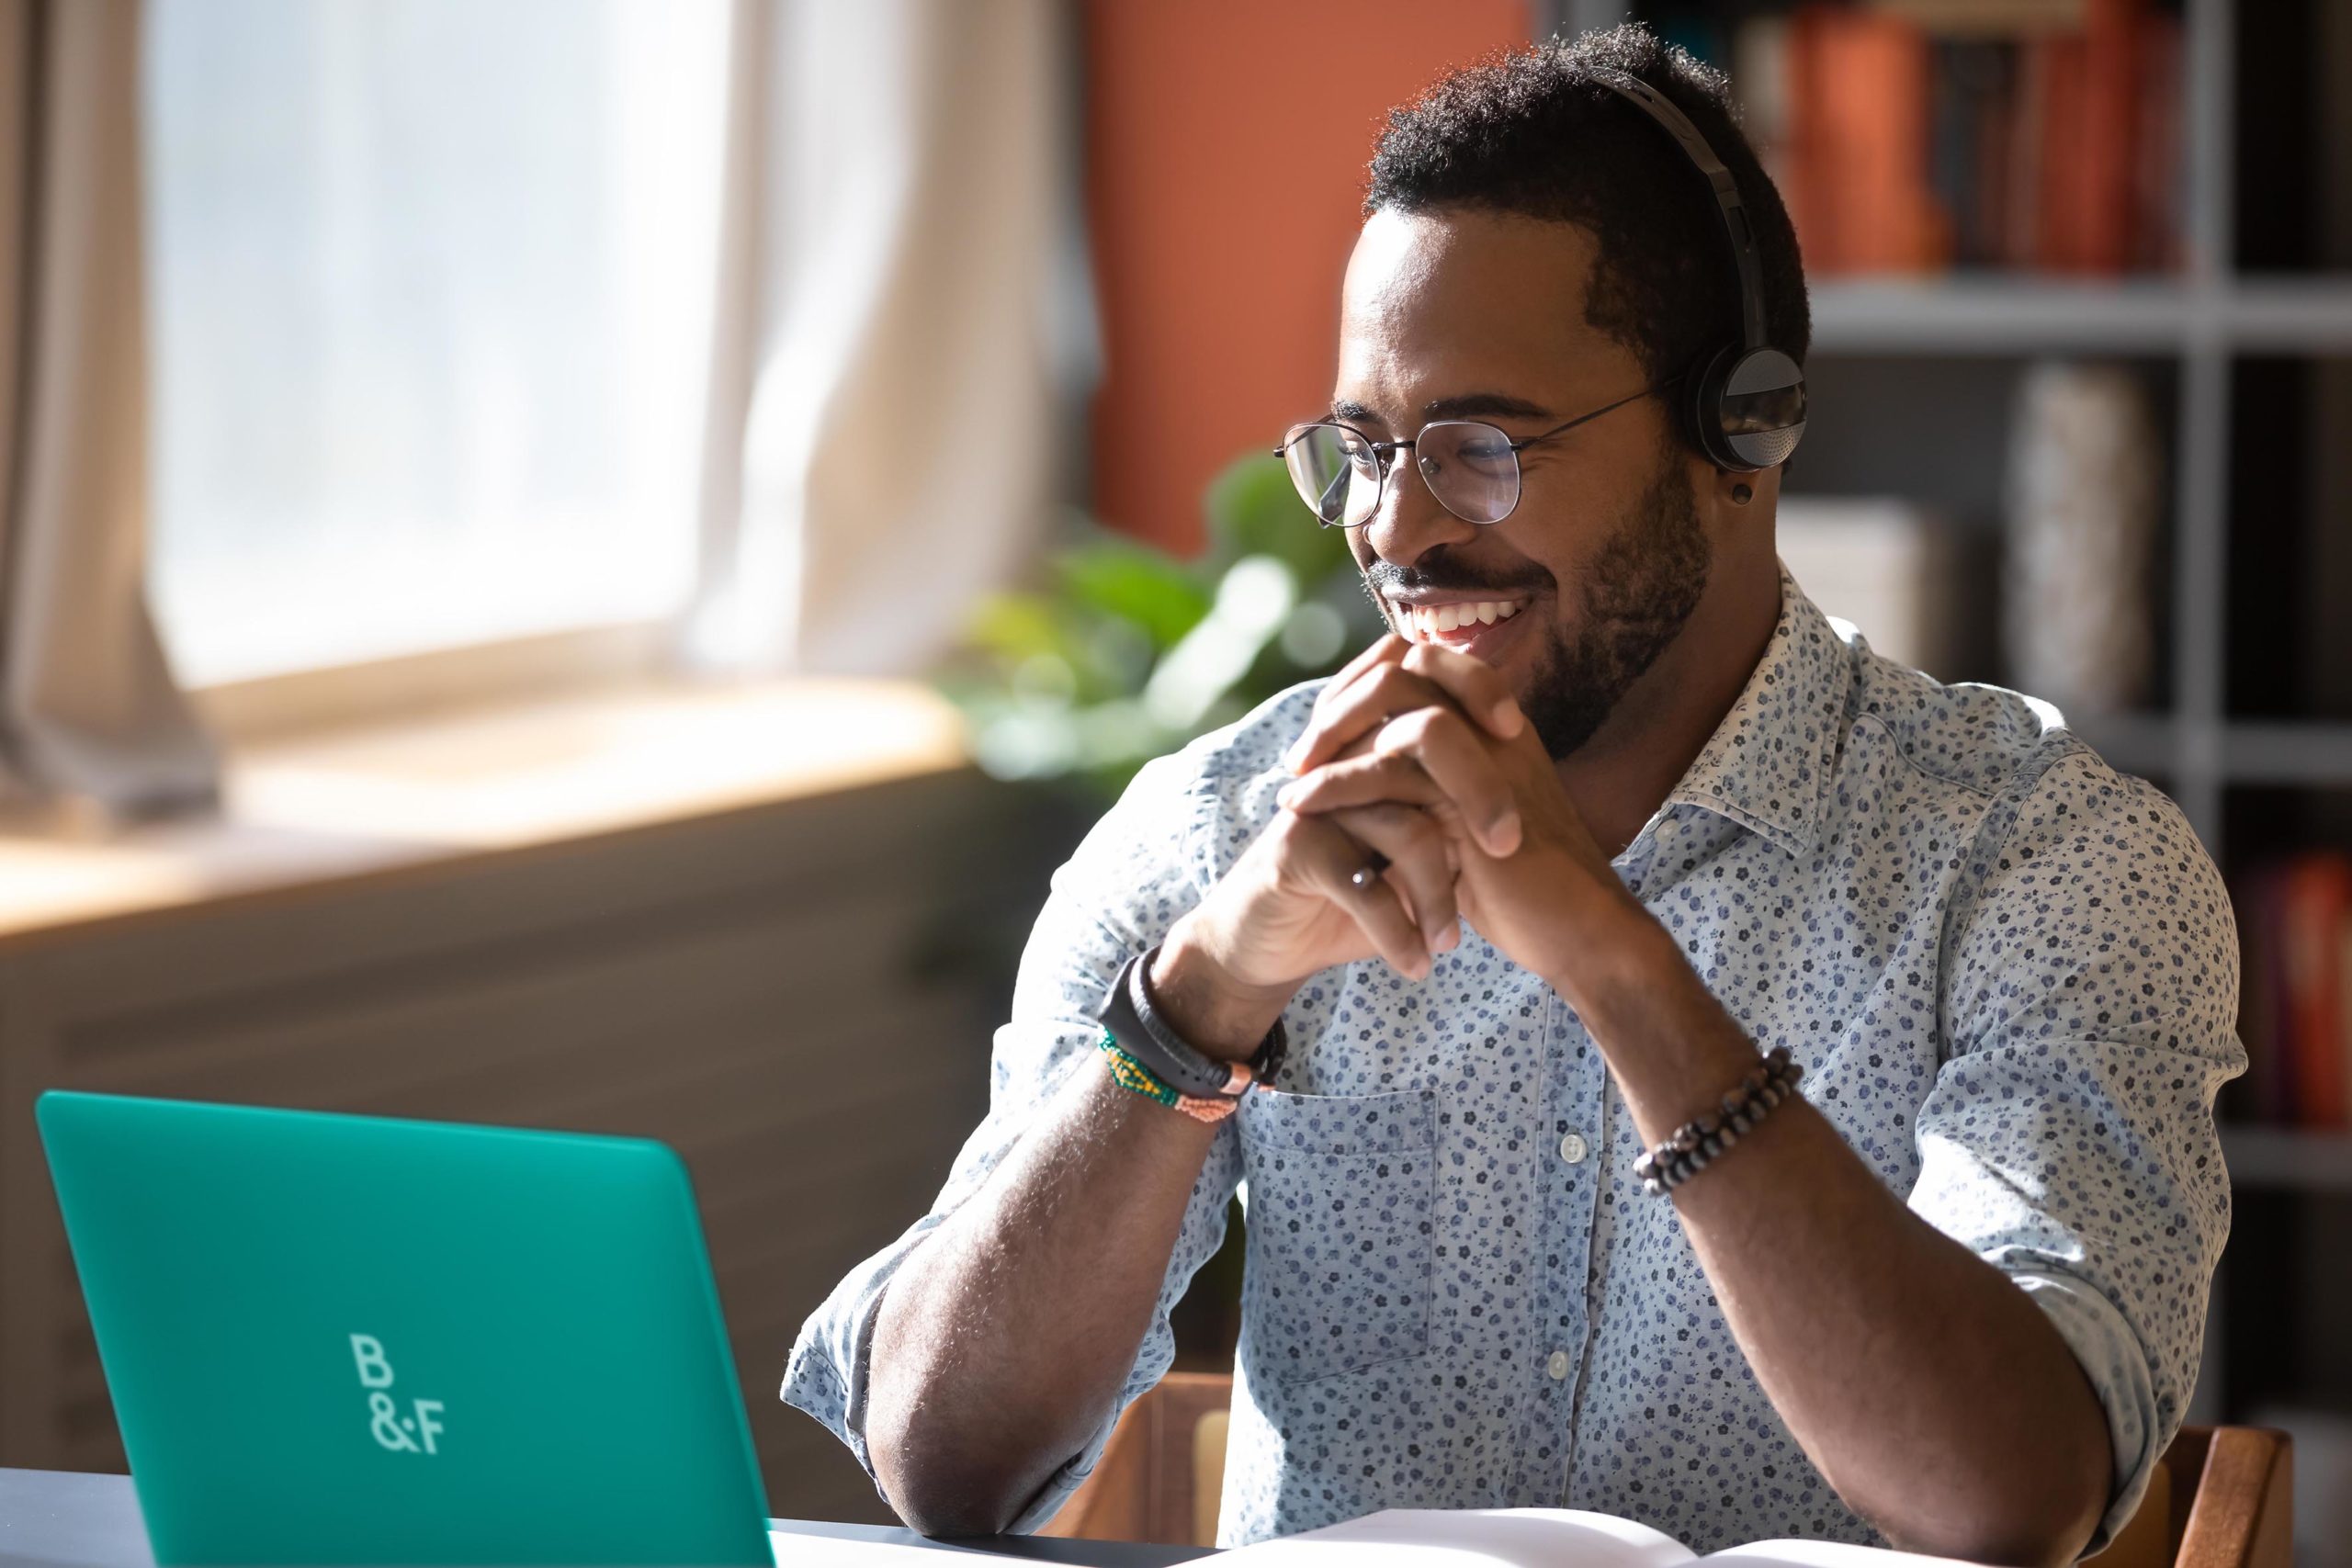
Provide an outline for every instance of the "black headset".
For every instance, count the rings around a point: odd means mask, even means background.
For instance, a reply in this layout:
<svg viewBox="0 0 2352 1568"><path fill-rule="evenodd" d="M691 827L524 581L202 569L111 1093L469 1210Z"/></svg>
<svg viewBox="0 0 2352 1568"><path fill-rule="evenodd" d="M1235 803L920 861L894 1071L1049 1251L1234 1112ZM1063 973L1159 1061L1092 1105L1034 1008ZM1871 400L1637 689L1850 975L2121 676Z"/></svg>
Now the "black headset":
<svg viewBox="0 0 2352 1568"><path fill-rule="evenodd" d="M1707 351L1680 378L1682 414L1692 442L1718 468L1748 473L1780 464L1793 452L1805 428L1806 406L1804 372L1792 356L1767 344L1760 273L1752 231L1736 181L1687 117L1666 96L1640 79L1614 70L1594 69L1591 77L1619 94L1665 130L1711 186L1732 249L1741 296L1742 337Z"/></svg>

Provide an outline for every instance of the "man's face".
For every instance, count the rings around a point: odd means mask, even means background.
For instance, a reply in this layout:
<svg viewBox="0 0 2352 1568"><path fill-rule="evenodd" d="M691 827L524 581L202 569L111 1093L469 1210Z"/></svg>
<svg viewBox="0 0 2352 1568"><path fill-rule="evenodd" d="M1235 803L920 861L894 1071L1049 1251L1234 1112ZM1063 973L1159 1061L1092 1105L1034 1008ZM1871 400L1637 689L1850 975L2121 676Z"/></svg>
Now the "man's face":
<svg viewBox="0 0 2352 1568"><path fill-rule="evenodd" d="M1567 758L1597 730L1637 678L1671 645L1699 602L1713 553L1695 502L1694 471L1705 468L1677 443L1665 399L1647 396L1519 454L1522 487L1517 507L1500 524L1471 525L1445 512L1403 452L1388 475L1377 513L1350 538L1368 589L1398 634L1472 652L1504 673L1553 757ZM1520 440L1639 391L1647 384L1640 359L1583 320L1593 243L1576 225L1477 212L1408 215L1381 211L1365 224L1345 277L1334 415L1379 441L1411 439L1430 418L1476 418ZM1483 606L1495 615L1440 615L1440 606Z"/></svg>

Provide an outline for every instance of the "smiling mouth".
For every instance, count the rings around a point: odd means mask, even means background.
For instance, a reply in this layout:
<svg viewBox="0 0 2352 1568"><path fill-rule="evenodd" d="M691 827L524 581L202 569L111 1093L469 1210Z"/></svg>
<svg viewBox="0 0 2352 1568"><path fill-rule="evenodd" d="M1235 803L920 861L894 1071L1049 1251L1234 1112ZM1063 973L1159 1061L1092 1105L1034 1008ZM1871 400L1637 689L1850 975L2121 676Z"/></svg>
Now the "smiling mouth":
<svg viewBox="0 0 2352 1568"><path fill-rule="evenodd" d="M1414 604L1392 599L1388 603L1398 629L1412 641L1465 649L1491 639L1491 631L1522 611L1529 602L1524 599L1500 599L1456 602L1439 604Z"/></svg>

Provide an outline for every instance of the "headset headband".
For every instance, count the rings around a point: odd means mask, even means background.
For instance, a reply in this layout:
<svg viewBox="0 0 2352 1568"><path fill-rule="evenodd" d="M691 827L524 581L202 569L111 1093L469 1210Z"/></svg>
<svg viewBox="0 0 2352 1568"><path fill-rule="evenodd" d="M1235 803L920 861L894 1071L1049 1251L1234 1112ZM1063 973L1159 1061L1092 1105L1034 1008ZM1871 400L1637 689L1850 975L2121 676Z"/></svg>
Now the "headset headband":
<svg viewBox="0 0 2352 1568"><path fill-rule="evenodd" d="M1764 311L1759 266L1745 207L1734 178L1692 123L1669 99L1645 82L1614 69L1594 68L1589 74L1638 107L1669 133L1709 183L1718 205L1738 273L1745 351L1766 347Z"/></svg>

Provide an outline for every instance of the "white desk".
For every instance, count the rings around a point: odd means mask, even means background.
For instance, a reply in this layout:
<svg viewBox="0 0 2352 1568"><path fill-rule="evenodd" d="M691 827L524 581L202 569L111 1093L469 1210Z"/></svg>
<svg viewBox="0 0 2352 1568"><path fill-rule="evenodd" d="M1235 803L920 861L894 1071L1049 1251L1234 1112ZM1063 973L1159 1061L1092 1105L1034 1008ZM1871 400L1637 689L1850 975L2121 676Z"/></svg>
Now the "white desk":
<svg viewBox="0 0 2352 1568"><path fill-rule="evenodd" d="M129 1476L0 1469L0 1568L153 1568L153 1560ZM771 1528L793 1535L897 1543L945 1552L1107 1568L1159 1568L1208 1556L1202 1549L1006 1536L953 1542L931 1540L901 1528L775 1519Z"/></svg>

